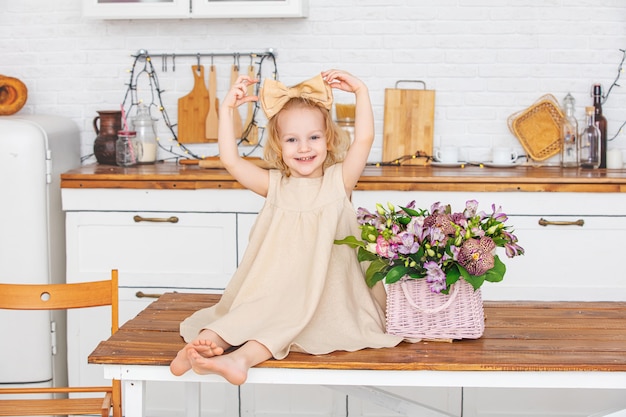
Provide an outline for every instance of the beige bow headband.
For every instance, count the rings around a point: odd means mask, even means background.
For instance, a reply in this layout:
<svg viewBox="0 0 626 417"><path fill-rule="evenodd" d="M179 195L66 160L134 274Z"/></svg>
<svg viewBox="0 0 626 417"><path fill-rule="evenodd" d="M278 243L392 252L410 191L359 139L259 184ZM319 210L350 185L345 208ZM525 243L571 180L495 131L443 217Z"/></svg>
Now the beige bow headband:
<svg viewBox="0 0 626 417"><path fill-rule="evenodd" d="M281 82L271 79L266 79L260 93L260 99L263 110L269 119L279 112L288 101L292 98L303 98L319 104L328 110L332 107L333 98L332 89L323 79L321 75L319 75L292 87L286 87Z"/></svg>

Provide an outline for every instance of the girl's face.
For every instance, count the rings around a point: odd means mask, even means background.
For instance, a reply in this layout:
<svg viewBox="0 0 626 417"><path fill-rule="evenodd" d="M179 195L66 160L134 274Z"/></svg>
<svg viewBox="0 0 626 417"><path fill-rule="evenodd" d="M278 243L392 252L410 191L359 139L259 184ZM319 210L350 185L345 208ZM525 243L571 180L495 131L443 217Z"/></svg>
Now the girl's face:
<svg viewBox="0 0 626 417"><path fill-rule="evenodd" d="M320 110L316 108L298 106L281 111L277 124L283 161L290 170L292 176L298 178L314 178L323 176L323 165L328 154L327 141L325 133L325 120Z"/></svg>

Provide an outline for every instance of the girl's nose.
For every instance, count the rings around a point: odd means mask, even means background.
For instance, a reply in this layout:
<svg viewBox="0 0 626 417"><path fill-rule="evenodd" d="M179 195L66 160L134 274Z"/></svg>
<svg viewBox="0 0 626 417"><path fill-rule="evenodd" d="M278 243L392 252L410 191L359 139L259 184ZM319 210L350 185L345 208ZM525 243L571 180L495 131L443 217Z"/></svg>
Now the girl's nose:
<svg viewBox="0 0 626 417"><path fill-rule="evenodd" d="M299 142L299 151L301 152L308 151L310 148L308 140L303 140Z"/></svg>

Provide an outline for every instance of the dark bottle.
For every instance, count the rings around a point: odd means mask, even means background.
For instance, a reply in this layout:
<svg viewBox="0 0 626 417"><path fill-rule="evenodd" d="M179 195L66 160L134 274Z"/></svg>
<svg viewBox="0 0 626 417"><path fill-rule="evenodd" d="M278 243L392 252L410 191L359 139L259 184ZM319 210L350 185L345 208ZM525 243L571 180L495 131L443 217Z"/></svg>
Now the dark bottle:
<svg viewBox="0 0 626 417"><path fill-rule="evenodd" d="M600 143L600 168L606 168L607 140L607 122L606 118L602 114L602 88L600 84L593 84L593 105L595 109L595 115L594 113L595 122L599 129L601 138Z"/></svg>

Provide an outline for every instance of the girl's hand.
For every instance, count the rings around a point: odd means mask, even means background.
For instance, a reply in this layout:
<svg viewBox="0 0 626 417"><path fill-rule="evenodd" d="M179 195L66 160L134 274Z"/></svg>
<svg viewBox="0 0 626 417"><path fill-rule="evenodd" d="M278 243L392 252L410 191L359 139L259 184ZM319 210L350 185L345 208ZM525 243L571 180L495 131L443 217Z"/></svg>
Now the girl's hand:
<svg viewBox="0 0 626 417"><path fill-rule="evenodd" d="M249 86L258 83L258 79L251 78L246 75L239 76L222 101L222 106L226 108L235 108L245 103L258 100L258 96L251 96L247 95L247 90Z"/></svg>
<svg viewBox="0 0 626 417"><path fill-rule="evenodd" d="M363 88L365 88L365 84L361 80L349 73L341 70L331 69L332 70L323 71L321 74L324 79L332 88L336 88L343 91L356 93L358 91Z"/></svg>

